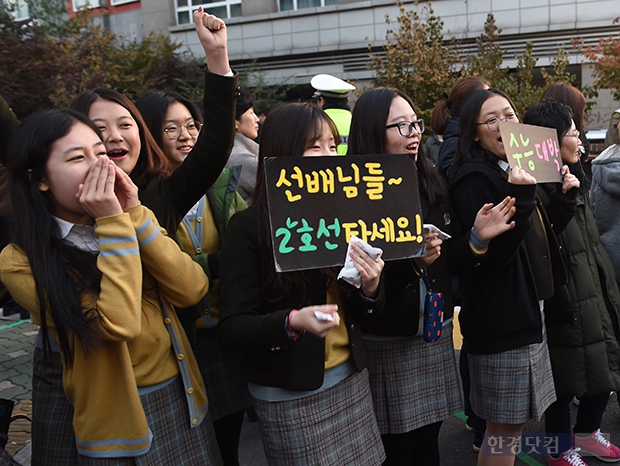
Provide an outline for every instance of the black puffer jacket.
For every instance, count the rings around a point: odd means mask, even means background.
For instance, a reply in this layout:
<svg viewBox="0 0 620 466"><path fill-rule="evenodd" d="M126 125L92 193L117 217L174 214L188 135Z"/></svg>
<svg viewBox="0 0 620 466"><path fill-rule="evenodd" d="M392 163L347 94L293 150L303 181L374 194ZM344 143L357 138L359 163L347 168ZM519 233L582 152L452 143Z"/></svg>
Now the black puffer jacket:
<svg viewBox="0 0 620 466"><path fill-rule="evenodd" d="M575 322L548 327L548 341L557 396L594 396L614 390L620 390L620 334L618 324L620 316L620 291L616 282L613 266L609 257L602 245L591 207L588 190L583 190L577 197L577 204L574 217L558 238L568 267L569 276L568 285Z"/></svg>

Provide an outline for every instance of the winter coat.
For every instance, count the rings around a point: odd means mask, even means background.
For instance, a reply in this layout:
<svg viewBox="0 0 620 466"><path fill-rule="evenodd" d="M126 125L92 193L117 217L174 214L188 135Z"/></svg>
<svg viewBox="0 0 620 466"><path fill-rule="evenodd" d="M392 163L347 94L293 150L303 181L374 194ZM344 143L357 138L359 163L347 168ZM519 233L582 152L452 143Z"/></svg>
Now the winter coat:
<svg viewBox="0 0 620 466"><path fill-rule="evenodd" d="M601 242L607 251L615 270L616 280L620 283L620 240L620 203L620 145L614 145L609 147L592 161L591 205L600 235Z"/></svg>
<svg viewBox="0 0 620 466"><path fill-rule="evenodd" d="M486 203L499 203L508 195L516 198L515 227L490 241L487 254L480 256L479 262L466 276L460 277L460 288L464 298L459 317L460 326L470 354L495 354L542 341L542 321L538 301L552 296L554 283L565 284L566 277L553 230L544 208L537 202L535 185L515 185L507 182L507 175L498 165L496 156L484 151L485 160L465 163L455 171L451 181L450 192L454 210L465 227L473 225L476 213ZM554 197L554 202L563 201Z"/></svg>
<svg viewBox="0 0 620 466"><path fill-rule="evenodd" d="M252 202L252 198L254 194L258 164L258 159L259 145L254 141L239 133L236 132L234 144L231 154L226 166L242 165L242 169L237 189L239 193L249 206Z"/></svg>
<svg viewBox="0 0 620 466"><path fill-rule="evenodd" d="M620 291L616 282L612 264L600 241L599 234L590 204L588 191L581 190L577 197L576 214L558 238L568 271L568 286L574 314L574 323L547 326L548 342L557 396L593 396L620 389L620 350L618 325L620 314Z"/></svg>
<svg viewBox="0 0 620 466"><path fill-rule="evenodd" d="M443 141L439 149L437 169L447 182L448 180L448 170L452 165L457 148L460 125L460 119L457 117L452 117L446 121L446 127L443 134Z"/></svg>

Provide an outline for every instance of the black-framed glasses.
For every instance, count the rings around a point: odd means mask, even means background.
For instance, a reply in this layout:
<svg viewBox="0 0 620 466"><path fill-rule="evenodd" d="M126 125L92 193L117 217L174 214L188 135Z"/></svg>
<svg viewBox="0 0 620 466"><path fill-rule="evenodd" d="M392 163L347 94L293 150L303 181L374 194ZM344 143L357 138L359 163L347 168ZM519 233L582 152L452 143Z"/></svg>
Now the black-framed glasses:
<svg viewBox="0 0 620 466"><path fill-rule="evenodd" d="M499 118L494 116L490 118L484 122L478 123L477 121L476 125L487 125L488 129L493 132L497 132L500 131L499 126L499 121L505 121L518 122L519 120L517 114L512 113L503 118Z"/></svg>
<svg viewBox="0 0 620 466"><path fill-rule="evenodd" d="M194 137L198 135L200 131L202 124L197 121L193 121L183 125L171 125L164 129L166 134L170 140L177 140L181 135L183 128L185 128L190 136Z"/></svg>
<svg viewBox="0 0 620 466"><path fill-rule="evenodd" d="M414 130L421 135L424 131L424 119L420 119L412 122L408 121L404 121L388 125L386 125L386 129L394 128L394 127L398 128L400 135L404 137L409 137Z"/></svg>

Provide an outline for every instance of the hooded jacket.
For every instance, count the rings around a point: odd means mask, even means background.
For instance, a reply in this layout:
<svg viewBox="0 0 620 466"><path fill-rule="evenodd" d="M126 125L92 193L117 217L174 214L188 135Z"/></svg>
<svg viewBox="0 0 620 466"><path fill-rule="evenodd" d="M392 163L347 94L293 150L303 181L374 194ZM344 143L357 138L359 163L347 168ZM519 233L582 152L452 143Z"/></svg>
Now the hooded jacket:
<svg viewBox="0 0 620 466"><path fill-rule="evenodd" d="M600 240L607 252L614 268L617 282L620 277L620 240L620 218L617 214L620 210L620 145L616 144L609 147L592 161L592 171L591 204L600 235Z"/></svg>

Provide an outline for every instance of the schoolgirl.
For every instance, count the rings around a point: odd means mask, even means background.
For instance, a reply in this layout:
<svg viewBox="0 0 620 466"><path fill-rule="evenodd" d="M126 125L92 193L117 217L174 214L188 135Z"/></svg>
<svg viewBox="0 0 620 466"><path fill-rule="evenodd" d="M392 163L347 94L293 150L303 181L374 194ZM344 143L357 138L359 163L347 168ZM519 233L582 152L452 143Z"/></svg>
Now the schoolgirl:
<svg viewBox="0 0 620 466"><path fill-rule="evenodd" d="M171 175L168 161L153 139L137 109L124 95L109 89L99 90L99 94L89 91L82 93L73 103L72 108L92 119L102 132L106 151L122 170L130 174L138 188L140 201L153 211L160 225L172 236L188 210L198 201L217 178L227 159L234 137L234 113L237 83L236 76L223 76L231 73L228 62L225 24L219 18L205 13L200 9L194 13L197 32L209 63L205 78L205 105L219 110L218 116L209 119L197 142L198 146L207 150L193 151L182 166ZM32 428L32 462L39 464L73 465L78 461L72 424L73 409L62 389L62 362L54 341L50 341L52 350L45 359L42 349L44 343L40 334L35 350L33 369L33 416L40 420ZM179 315L184 327L190 330L188 336L191 340L197 314L187 313Z"/></svg>
<svg viewBox="0 0 620 466"><path fill-rule="evenodd" d="M453 303L451 285L450 257L460 254L464 263L478 261L468 238L452 239L445 243L434 233L427 233L427 256L409 260L390 261L385 265L384 276L386 299L385 309L376 319L362 324L374 408L387 456L386 465L440 465L438 438L442 421L462 408L457 368L452 339ZM424 223L431 223L452 235L461 233L451 210L445 183L422 153L421 144L424 122L418 119L411 98L394 88L376 88L361 94L354 109L349 140L348 157L363 154L407 154L416 166ZM419 324L424 293L421 281L421 274L428 276L426 283L445 296L443 332L438 342L423 341ZM489 203L479 212L475 225L476 237L485 241L514 227L509 220L514 212L513 201L506 197L495 210Z"/></svg>
<svg viewBox="0 0 620 466"><path fill-rule="evenodd" d="M509 169L499 127L499 121L519 121L514 105L504 93L493 88L474 92L461 109L461 128L459 143L451 176L450 194L454 209L463 225L472 225L477 210L486 202L496 202L509 195L516 198L515 228L490 241L487 251L460 281L463 300L460 315L461 330L468 348L471 377L471 401L474 413L487 420L487 432L478 461L480 465L514 465L514 452L508 449L501 457L484 454L491 438L497 435L519 436L526 421L532 418L540 418L548 406L556 399L542 314L543 301L553 296L554 286L566 283L566 274L553 229L542 204L536 202L536 179L517 167ZM575 180L566 167L561 167L564 178L561 195L554 197L553 204L571 203L571 195L566 195Z"/></svg>
<svg viewBox="0 0 620 466"><path fill-rule="evenodd" d="M322 110L309 104L287 104L269 113L262 130L255 204L231 218L220 256L220 274L221 286L219 338L224 347L240 354L243 375L249 383L252 403L256 410L265 452L270 465L379 465L385 457L372 408L365 357L361 339L360 324L363 319L371 318L382 309L383 295L380 280L383 261L374 259L357 247L353 258L362 278L360 290L336 280L337 271L330 269L310 270L301 272L275 273L263 164L266 157L291 156L335 155L339 137L334 124ZM333 321L318 321L315 310L331 314Z"/></svg>
<svg viewBox="0 0 620 466"><path fill-rule="evenodd" d="M217 341L216 325L218 318L219 284L219 250L230 218L238 211L245 210L246 204L236 190L241 167L226 167L215 183L185 217L177 232L177 237L184 251L191 255L203 268L209 279L209 291L200 304L201 317L197 321L195 353L207 390L209 409L213 421L219 448L225 465L239 466L238 449L245 410L250 404L246 385L240 377L238 360L229 352L223 351ZM202 115L194 104L177 93L170 91L153 91L141 97L136 104L156 142L161 148L175 170L179 167L196 144L202 121Z"/></svg>
<svg viewBox="0 0 620 466"><path fill-rule="evenodd" d="M571 108L554 100L545 99L528 109L524 116L524 123L556 129L563 163L567 164L577 179L576 208L568 212L546 210L557 217L569 215L567 225L558 237L568 272L568 285L555 292L558 296L545 302L546 327L557 399L545 412L546 433L550 435L559 434L556 450L550 453L549 464L556 466L572 465L581 466L586 464L579 456L584 453L596 456L607 462L620 461L620 449L605 438L600 431L602 419L612 390L620 390L620 375L617 370L620 359L620 336L614 325L620 318L620 291L615 280L612 262L602 244L591 207L587 180L580 158L581 142ZM553 182L538 185L538 193L544 203L556 193L557 187ZM579 396L577 422L571 432L570 403L574 396Z"/></svg>
<svg viewBox="0 0 620 466"><path fill-rule="evenodd" d="M80 465L169 464L221 464L208 412L204 387L191 349L173 307L193 305L206 291L208 282L200 267L179 250L178 246L162 232L152 212L140 205L137 188L125 173L109 161L97 128L84 116L69 110L50 110L36 114L26 119L15 134L9 159L14 211L13 223L14 241L0 254L0 277L16 300L30 312L34 322L42 327L45 354L50 351L48 335L59 345L63 360L63 385L67 398L74 408L73 423Z"/></svg>

